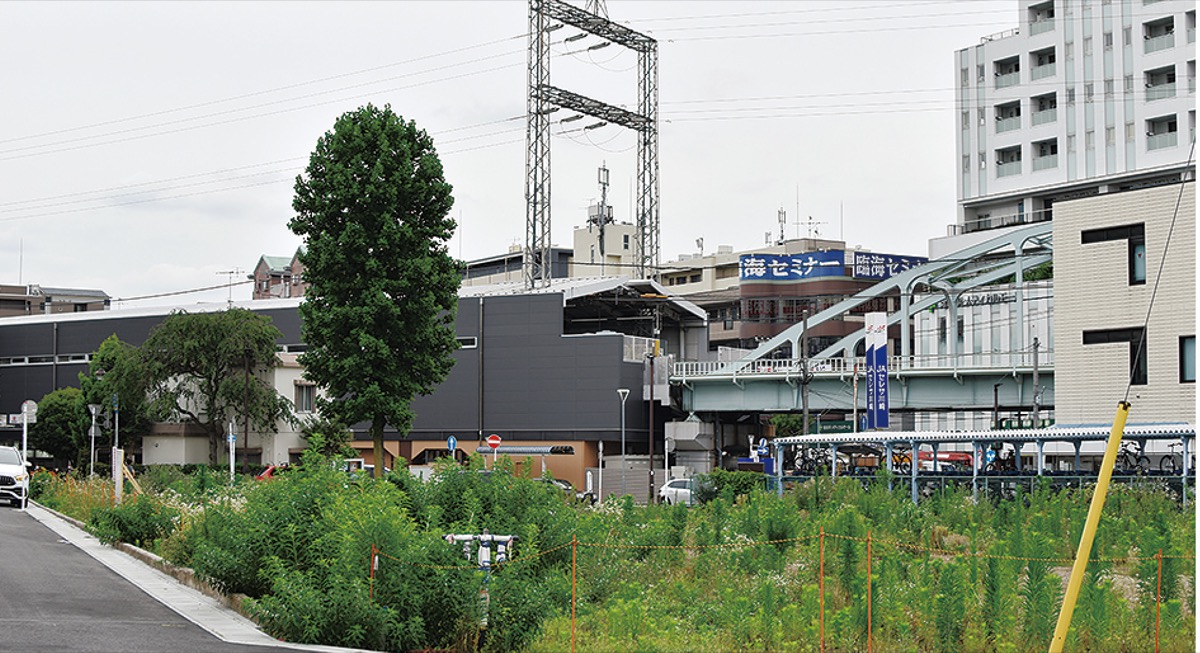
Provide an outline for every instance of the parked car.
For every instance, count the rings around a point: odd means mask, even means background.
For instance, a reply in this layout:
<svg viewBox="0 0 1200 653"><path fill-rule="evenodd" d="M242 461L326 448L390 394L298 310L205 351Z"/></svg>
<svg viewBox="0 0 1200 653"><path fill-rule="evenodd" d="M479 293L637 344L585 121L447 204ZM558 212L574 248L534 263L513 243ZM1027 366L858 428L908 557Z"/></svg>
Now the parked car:
<svg viewBox="0 0 1200 653"><path fill-rule="evenodd" d="M577 491L571 483L562 479L552 478L540 478L539 481L545 482L563 492L565 496L572 497L577 501L584 502L588 504L594 504L596 500L594 494L589 492Z"/></svg>
<svg viewBox="0 0 1200 653"><path fill-rule="evenodd" d="M14 447L0 447L0 499L6 499L14 506L20 506L27 496L29 485L29 470L31 463L23 459L21 453Z"/></svg>
<svg viewBox="0 0 1200 653"><path fill-rule="evenodd" d="M282 473L286 472L290 469L290 465L286 463L279 465L270 465L255 477L258 480L270 480L277 477Z"/></svg>
<svg viewBox="0 0 1200 653"><path fill-rule="evenodd" d="M659 489L658 496L661 501L668 504L677 504L692 505L692 500L691 489L692 483L691 479L675 479L668 482Z"/></svg>

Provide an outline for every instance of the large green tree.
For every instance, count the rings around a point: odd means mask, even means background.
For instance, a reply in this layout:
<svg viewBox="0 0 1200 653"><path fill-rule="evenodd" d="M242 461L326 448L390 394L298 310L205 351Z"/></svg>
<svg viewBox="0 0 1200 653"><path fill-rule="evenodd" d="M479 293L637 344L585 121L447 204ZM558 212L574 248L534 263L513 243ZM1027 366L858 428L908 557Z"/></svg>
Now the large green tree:
<svg viewBox="0 0 1200 653"><path fill-rule="evenodd" d="M319 139L305 172L296 179L291 229L306 240L300 259L309 288L300 307L306 351L300 358L307 376L326 390L319 409L329 418L349 424L369 422L377 477L383 473L383 428L389 424L404 437L412 424L411 400L418 394L428 394L449 372L456 343L453 327L460 276L458 262L448 255L447 246L456 224L448 216L453 200L431 138L411 121L406 121L387 107L366 106L338 117L333 128Z"/></svg>
<svg viewBox="0 0 1200 653"><path fill-rule="evenodd" d="M104 439L97 439L97 447L112 445L114 428L119 424L120 434L143 433L155 418L165 414L163 410L155 411L157 407L147 402L147 386L142 361L137 348L120 340L115 334L109 336L92 355L87 373L79 373L79 379L84 411L89 403L100 407L97 423L98 428L106 434ZM114 407L119 409L119 420L113 420ZM132 441L124 438L120 442ZM91 417L88 412L89 427Z"/></svg>
<svg viewBox="0 0 1200 653"><path fill-rule="evenodd" d="M90 421L81 390L72 386L56 390L44 396L39 403L36 423L32 424L29 431L29 448L46 452L59 464L72 463L77 465L86 463L89 456L90 448L86 441L86 434Z"/></svg>
<svg viewBox="0 0 1200 653"><path fill-rule="evenodd" d="M181 311L173 313L154 329L139 350L148 396L160 415L166 407L172 418L199 425L208 435L210 463L216 465L228 422L233 419L241 433L247 425L254 430L276 432L278 419L291 419L290 402L275 391L266 372L277 365L276 341L282 335L269 318L244 309L232 308L221 312L191 314Z"/></svg>

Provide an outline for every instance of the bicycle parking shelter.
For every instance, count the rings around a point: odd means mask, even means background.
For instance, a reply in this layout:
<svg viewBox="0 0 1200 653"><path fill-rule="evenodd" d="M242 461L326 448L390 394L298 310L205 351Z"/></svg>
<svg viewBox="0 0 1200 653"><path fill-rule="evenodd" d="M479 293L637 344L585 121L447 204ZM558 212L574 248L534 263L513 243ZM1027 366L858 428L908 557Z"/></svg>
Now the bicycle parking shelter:
<svg viewBox="0 0 1200 653"><path fill-rule="evenodd" d="M828 473L838 477L839 448L860 451L863 446L880 450L880 459L889 471L896 472L897 451L909 451L912 463L906 470L913 502L918 502L921 488L930 483L962 482L970 478L975 500L982 481L986 492L994 481L1001 490L1028 481L1031 485L1037 478L1052 477L1058 482L1072 485L1094 480L1099 472L1082 469L1083 445L1092 442L1099 442L1099 451L1087 452L1090 458L1102 457L1106 442L1111 432L1111 425L1091 425L1069 426L1057 425L1051 428L947 432L943 431L872 431L855 433L802 435L776 438L772 443L776 461L774 480L776 490L781 496L785 481L807 480L811 475L784 475L784 453L790 447L828 447L833 462ZM1139 453L1147 452L1147 442L1166 442L1168 448L1181 447L1180 473L1168 474L1145 470L1124 474L1114 471L1113 481L1136 479L1165 481L1171 486L1178 482L1183 504L1187 504L1189 487L1194 491L1195 473L1192 468L1195 445L1195 426L1188 423L1126 424L1122 440L1137 443ZM944 445L961 452L963 445L970 445L971 472L937 472L938 450ZM986 453L995 445L1014 447L1015 471L984 471ZM1056 458L1074 458L1072 470L1047 469L1047 444ZM1023 449L1030 444L1035 445L1033 470L1027 472L1022 465ZM931 450L934 471L920 471L920 453L925 446ZM1176 456L1172 449L1162 455ZM860 477L864 475L851 473L846 475Z"/></svg>

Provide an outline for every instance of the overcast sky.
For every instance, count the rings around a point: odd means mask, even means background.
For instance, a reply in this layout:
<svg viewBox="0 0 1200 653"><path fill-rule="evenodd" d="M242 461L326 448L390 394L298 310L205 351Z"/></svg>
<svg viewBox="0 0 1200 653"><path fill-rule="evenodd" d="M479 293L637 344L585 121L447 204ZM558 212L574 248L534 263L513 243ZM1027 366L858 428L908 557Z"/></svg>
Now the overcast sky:
<svg viewBox="0 0 1200 653"><path fill-rule="evenodd" d="M433 135L453 190L458 228L450 253L467 260L502 253L524 241L524 130L527 5L526 1L373 3L277 2L132 3L0 2L0 277L0 282L102 289L127 307L226 300L227 289L182 293L245 278L262 254L290 256L301 242L288 228L294 184L316 142L340 114L367 103L386 104ZM821 234L883 252L925 255L928 238L943 236L955 217L955 51L1017 24L1017 0L781 2L608 1L609 18L659 39L661 236L663 262L694 251L699 237L710 252L723 243L742 251L763 244L765 231L778 232L777 211L787 209L789 238L806 232L794 219L813 215ZM582 131L587 119L555 126L552 153L552 241L565 247L599 195L595 169L606 162L611 174L609 197L618 221L632 221L636 142L633 134L615 126ZM614 104L637 108L636 55L615 45L589 50L597 38L561 43L576 30L555 31L550 83ZM234 286L233 299L249 299L250 286Z"/></svg>

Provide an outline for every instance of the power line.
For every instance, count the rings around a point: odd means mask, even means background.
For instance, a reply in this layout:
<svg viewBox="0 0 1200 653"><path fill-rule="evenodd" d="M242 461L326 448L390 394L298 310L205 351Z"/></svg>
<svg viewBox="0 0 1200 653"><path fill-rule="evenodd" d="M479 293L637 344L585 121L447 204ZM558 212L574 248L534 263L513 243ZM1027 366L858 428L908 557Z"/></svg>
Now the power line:
<svg viewBox="0 0 1200 653"><path fill-rule="evenodd" d="M191 110L278 92L358 75L416 62L507 42L508 41L527 38L525 33L513 36L482 43L373 67L259 91L204 102L91 124L0 140L0 144L25 140L89 129Z"/></svg>

